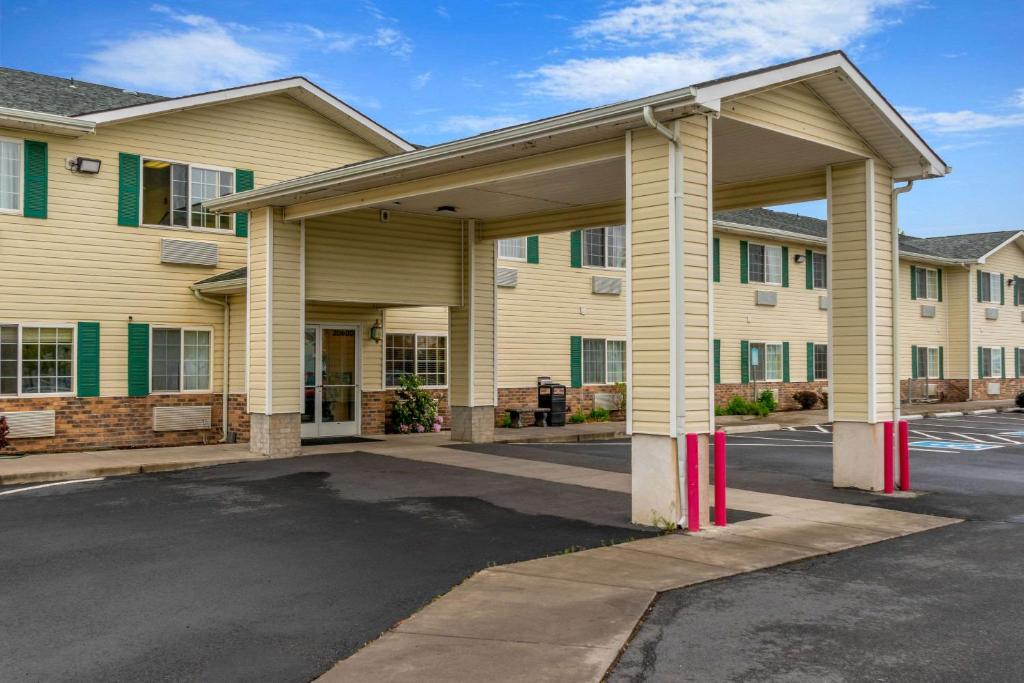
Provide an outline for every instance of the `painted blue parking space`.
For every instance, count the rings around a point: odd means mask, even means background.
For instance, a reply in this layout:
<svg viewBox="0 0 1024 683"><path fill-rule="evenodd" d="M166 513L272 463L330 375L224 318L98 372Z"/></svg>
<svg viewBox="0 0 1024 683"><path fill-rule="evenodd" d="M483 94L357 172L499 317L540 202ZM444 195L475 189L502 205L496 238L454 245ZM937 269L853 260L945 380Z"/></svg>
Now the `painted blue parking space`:
<svg viewBox="0 0 1024 683"><path fill-rule="evenodd" d="M967 451L980 451L1003 447L1002 444L981 443L948 441L911 441L909 445L912 447L944 450Z"/></svg>

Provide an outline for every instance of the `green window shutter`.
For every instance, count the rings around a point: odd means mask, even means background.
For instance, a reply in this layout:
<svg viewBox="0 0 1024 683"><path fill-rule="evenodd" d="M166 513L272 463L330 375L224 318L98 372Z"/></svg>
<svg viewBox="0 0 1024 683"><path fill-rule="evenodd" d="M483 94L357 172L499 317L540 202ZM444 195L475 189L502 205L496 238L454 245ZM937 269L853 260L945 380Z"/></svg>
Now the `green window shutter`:
<svg viewBox="0 0 1024 683"><path fill-rule="evenodd" d="M740 282L744 284L748 283L748 241L740 241Z"/></svg>
<svg viewBox="0 0 1024 683"><path fill-rule="evenodd" d="M150 390L149 379L149 324L128 323L128 396L136 397L148 395Z"/></svg>
<svg viewBox="0 0 1024 683"><path fill-rule="evenodd" d="M582 369L582 336L571 336L570 341L570 365L571 387L578 388L583 386Z"/></svg>
<svg viewBox="0 0 1024 683"><path fill-rule="evenodd" d="M1020 348L1015 346L1014 351L1014 355L1015 377L1018 378L1021 376L1020 357Z"/></svg>
<svg viewBox="0 0 1024 683"><path fill-rule="evenodd" d="M254 171L243 169L236 169L235 174L235 193L254 189ZM239 237L248 237L249 217L248 212L237 212L235 215L235 234Z"/></svg>
<svg viewBox="0 0 1024 683"><path fill-rule="evenodd" d="M1006 372L1005 368L1006 368L1005 358L1006 354L1005 351L1005 347L1001 347L1001 354L1000 359L1001 361L1000 374L1002 378L1006 378Z"/></svg>
<svg viewBox="0 0 1024 683"><path fill-rule="evenodd" d="M574 268L582 268L582 230L575 230L570 233L570 265Z"/></svg>
<svg viewBox="0 0 1024 683"><path fill-rule="evenodd" d="M782 342L783 362L783 382L786 383L790 382L790 363L789 342Z"/></svg>
<svg viewBox="0 0 1024 683"><path fill-rule="evenodd" d="M721 384L721 359L720 355L721 349L721 344L719 339L713 339L714 365L714 384Z"/></svg>
<svg viewBox="0 0 1024 683"><path fill-rule="evenodd" d="M999 283L1000 295L999 299L1000 305L1005 305L1005 286L1004 275L1000 273L999 278Z"/></svg>
<svg viewBox="0 0 1024 683"><path fill-rule="evenodd" d="M808 248L805 252L805 283L806 289L813 289L814 286L813 281L813 252Z"/></svg>
<svg viewBox="0 0 1024 683"><path fill-rule="evenodd" d="M1013 286L1014 294L1014 306L1021 306L1021 278L1018 276L1014 276L1014 288Z"/></svg>
<svg viewBox="0 0 1024 683"><path fill-rule="evenodd" d="M47 218L48 190L48 146L46 142L25 140L23 144L24 164L24 192L23 215L32 218Z"/></svg>
<svg viewBox="0 0 1024 683"><path fill-rule="evenodd" d="M979 346L977 349L977 378L981 379L984 375L982 370L983 362L983 347Z"/></svg>
<svg viewBox="0 0 1024 683"><path fill-rule="evenodd" d="M539 236L529 236L527 239L527 263L534 264L539 264Z"/></svg>
<svg viewBox="0 0 1024 683"><path fill-rule="evenodd" d="M937 294L938 294L937 298L939 302L943 302L943 269L937 269Z"/></svg>
<svg viewBox="0 0 1024 683"><path fill-rule="evenodd" d="M983 271L978 270L977 273L977 300L979 303L983 301L982 292L982 280L984 275Z"/></svg>
<svg viewBox="0 0 1024 683"><path fill-rule="evenodd" d="M139 227L139 219L141 184L141 160L139 155L126 153L119 153L118 221L118 225L132 227Z"/></svg>
<svg viewBox="0 0 1024 683"><path fill-rule="evenodd" d="M939 357L939 379L944 379L944 347L938 347Z"/></svg>
<svg viewBox="0 0 1024 683"><path fill-rule="evenodd" d="M812 342L807 342L806 347L806 359L807 381L812 383L815 379L815 367L814 358L815 344Z"/></svg>
<svg viewBox="0 0 1024 683"><path fill-rule="evenodd" d="M789 287L789 256L788 258L789 251L788 247L782 247L782 287L786 288Z"/></svg>
<svg viewBox="0 0 1024 683"><path fill-rule="evenodd" d="M919 366L918 349L916 345L911 345L911 379L918 379L920 372Z"/></svg>
<svg viewBox="0 0 1024 683"><path fill-rule="evenodd" d="M746 384L750 382L749 373L749 342L745 340L740 341L741 350L741 357L740 361L741 373L741 383Z"/></svg>
<svg viewBox="0 0 1024 683"><path fill-rule="evenodd" d="M910 283L911 299L915 301L918 297L917 289L916 268L915 266L910 266Z"/></svg>
<svg viewBox="0 0 1024 683"><path fill-rule="evenodd" d="M96 322L78 322L77 327L76 354L76 369L77 397L98 397L100 392L99 366L100 360L100 324Z"/></svg>
<svg viewBox="0 0 1024 683"><path fill-rule="evenodd" d="M720 242L719 238L713 238L713 282L720 282Z"/></svg>

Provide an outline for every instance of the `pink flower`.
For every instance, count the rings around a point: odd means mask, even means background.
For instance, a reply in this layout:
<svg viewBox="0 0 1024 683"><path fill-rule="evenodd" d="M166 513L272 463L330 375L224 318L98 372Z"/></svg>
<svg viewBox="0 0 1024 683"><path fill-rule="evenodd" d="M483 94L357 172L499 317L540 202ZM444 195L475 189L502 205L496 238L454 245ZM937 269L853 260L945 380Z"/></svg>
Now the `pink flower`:
<svg viewBox="0 0 1024 683"><path fill-rule="evenodd" d="M408 433L409 431L409 425L403 424L401 425L400 426L400 432L403 433Z"/></svg>
<svg viewBox="0 0 1024 683"><path fill-rule="evenodd" d="M415 427L417 433L423 433L425 430L424 426L421 424L416 424Z"/></svg>
<svg viewBox="0 0 1024 683"><path fill-rule="evenodd" d="M440 423L439 422L435 422L432 427L433 432L437 433L441 431L442 427Z"/></svg>

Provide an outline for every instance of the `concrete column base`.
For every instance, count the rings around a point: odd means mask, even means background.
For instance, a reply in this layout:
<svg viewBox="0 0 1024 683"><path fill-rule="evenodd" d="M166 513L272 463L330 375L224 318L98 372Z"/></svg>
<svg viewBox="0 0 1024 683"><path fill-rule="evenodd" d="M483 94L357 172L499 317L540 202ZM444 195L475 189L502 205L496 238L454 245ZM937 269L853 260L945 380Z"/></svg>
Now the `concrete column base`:
<svg viewBox="0 0 1024 683"><path fill-rule="evenodd" d="M451 440L475 443L488 443L493 442L495 437L494 412L494 406L451 406Z"/></svg>
<svg viewBox="0 0 1024 683"><path fill-rule="evenodd" d="M686 512L685 450L677 451L676 441L671 437L633 433L631 450L632 474L631 518L633 523L651 526L661 526L678 523ZM709 470L709 435L701 433L698 437L699 511L701 527L706 528L710 525ZM679 448L685 449L685 441L681 439Z"/></svg>
<svg viewBox="0 0 1024 683"><path fill-rule="evenodd" d="M833 486L840 488L854 488L873 491L883 490L884 484L884 428L882 423L846 422L838 421L833 424Z"/></svg>
<svg viewBox="0 0 1024 683"><path fill-rule="evenodd" d="M269 415L257 413L250 413L250 452L272 457L285 457L298 455L301 451L301 422L299 413L285 413Z"/></svg>

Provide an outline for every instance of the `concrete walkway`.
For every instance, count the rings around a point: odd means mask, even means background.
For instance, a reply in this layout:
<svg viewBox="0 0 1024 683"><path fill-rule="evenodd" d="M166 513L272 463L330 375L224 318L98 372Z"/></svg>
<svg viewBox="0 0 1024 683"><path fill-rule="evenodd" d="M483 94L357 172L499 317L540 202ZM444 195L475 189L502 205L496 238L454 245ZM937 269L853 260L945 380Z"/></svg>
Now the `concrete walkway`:
<svg viewBox="0 0 1024 683"><path fill-rule="evenodd" d="M961 520L739 490L728 491L730 508L759 513L766 516L695 534L675 534L492 568L478 573L333 668L319 681L435 681L486 680L490 682L599 681L612 665L658 593L952 524ZM363 449L379 454L617 491L629 491L629 475L428 446L412 447L394 444L375 444Z"/></svg>

